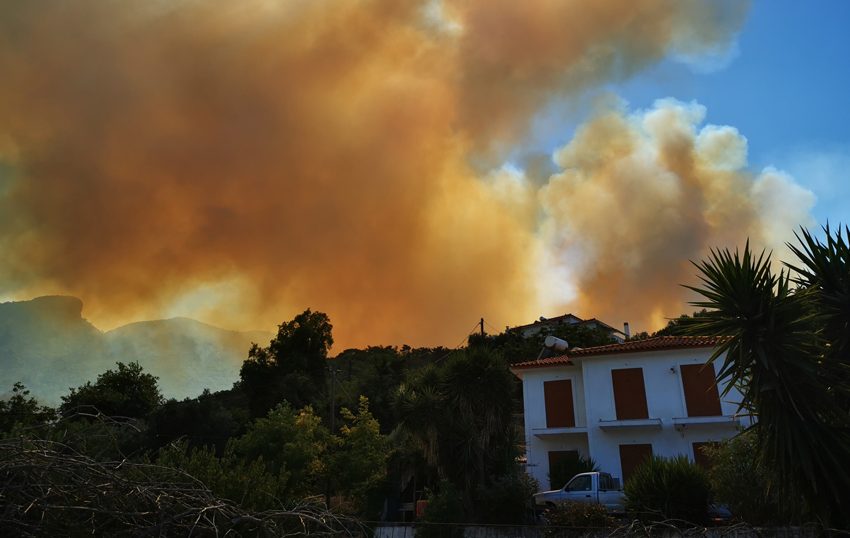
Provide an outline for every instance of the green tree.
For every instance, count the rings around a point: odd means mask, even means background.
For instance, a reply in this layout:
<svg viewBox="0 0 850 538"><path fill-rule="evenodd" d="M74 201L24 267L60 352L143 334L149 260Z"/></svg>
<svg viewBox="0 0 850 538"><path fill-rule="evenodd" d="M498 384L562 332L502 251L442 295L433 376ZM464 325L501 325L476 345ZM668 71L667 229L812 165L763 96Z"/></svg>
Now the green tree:
<svg viewBox="0 0 850 538"><path fill-rule="evenodd" d="M715 501L728 505L735 517L752 525L773 525L793 522L792 514L781 510L776 494L769 487L772 480L767 469L752 455L758 452L757 438L754 431L747 431L716 446L702 447L712 462L708 474Z"/></svg>
<svg viewBox="0 0 850 538"><path fill-rule="evenodd" d="M0 400L0 435L9 433L16 428L24 428L43 425L55 418L56 413L54 409L46 406L41 406L35 398L29 396L30 392L22 383L17 382L13 385L11 396L6 400Z"/></svg>
<svg viewBox="0 0 850 538"><path fill-rule="evenodd" d="M232 448L235 455L247 461L262 459L268 473L280 477L278 493L281 499L291 500L318 493L326 473L325 458L330 440L330 434L309 406L297 412L289 404L284 403L279 405L264 418L256 420L242 437L232 441Z"/></svg>
<svg viewBox="0 0 850 538"><path fill-rule="evenodd" d="M341 412L344 423L334 441L328 464L328 473L332 480L336 492L346 495L353 501L355 509L365 516L375 517L381 498L387 475L387 462L389 454L389 445L386 437L380 433L380 425L369 410L369 400L361 395L356 414L344 407Z"/></svg>
<svg viewBox="0 0 850 538"><path fill-rule="evenodd" d="M252 417L262 417L277 404L286 401L297 408L316 403L325 390L328 351L333 344L332 326L327 315L321 312L313 312L308 309L291 320L280 325L277 334L264 349L254 344L249 352L249 357L243 364L240 371L240 386L249 398Z"/></svg>
<svg viewBox="0 0 850 538"><path fill-rule="evenodd" d="M517 431L512 418L512 394L514 379L505 362L498 353L485 348L471 348L454 353L441 362L416 373L398 392L396 405L401 419L400 426L416 443L433 473L429 479L429 485L437 486L435 479L444 479L453 483L463 495L465 508L473 518L476 514L474 494L479 486L489 486L496 478L514 472L517 453Z"/></svg>
<svg viewBox="0 0 850 538"><path fill-rule="evenodd" d="M236 389L212 393L206 389L199 397L179 401L170 399L157 408L148 418L149 447L156 449L184 437L190 447L213 446L218 455L222 454L228 440L244 433L248 424L249 416L247 399L242 391Z"/></svg>
<svg viewBox="0 0 850 538"><path fill-rule="evenodd" d="M259 510L280 509L283 505L280 495L280 485L287 482L288 475L285 470L275 474L270 472L262 458L248 460L235 454L232 443L228 444L221 455L217 455L212 447L191 447L186 440L181 440L162 447L157 454L157 464L182 470L200 481L218 496L232 501L249 510Z"/></svg>
<svg viewBox="0 0 850 538"><path fill-rule="evenodd" d="M728 340L716 349L711 359L724 361L717 378L738 387L743 395L742 407L757 416L758 421L753 428L757 439L755 456L770 472L769 489L778 491L786 511L813 510L824 522L848 523L844 508L850 503L850 471L846 464L850 448L850 415L847 403L850 399L848 340L850 333L850 249L840 227L834 235L827 225L825 243L804 230L799 238L800 246L789 245L799 261L786 265L791 272L773 273L769 254L754 255L747 244L742 252L714 251L708 259L697 264L703 285L691 288L705 298L693 305L708 309L708 314L693 323L692 330L697 333L727 336Z"/></svg>
<svg viewBox="0 0 850 538"><path fill-rule="evenodd" d="M690 327L694 321L699 321L699 318L708 316L708 312L705 308L696 312L691 315L685 314L680 315L678 318L669 319L666 326L652 334L653 337L658 336L677 336L690 334Z"/></svg>
<svg viewBox="0 0 850 538"><path fill-rule="evenodd" d="M566 324L546 329L535 335L526 337L518 330L508 330L497 335L487 335L473 334L468 337L468 344L470 348L484 347L500 353L508 362L513 363L531 360L537 357L544 345L544 341L547 336L555 336L567 341L571 347L590 347L610 344L614 342L610 333L600 327L592 327L581 324Z"/></svg>
<svg viewBox="0 0 850 538"><path fill-rule="evenodd" d="M107 415L134 418L145 418L164 401L159 390L156 377L143 371L142 367L136 361L128 364L117 362L117 369L107 371L99 375L95 383L87 382L76 389L72 388L67 396L63 396L60 411L64 417L82 410L90 412L93 408Z"/></svg>

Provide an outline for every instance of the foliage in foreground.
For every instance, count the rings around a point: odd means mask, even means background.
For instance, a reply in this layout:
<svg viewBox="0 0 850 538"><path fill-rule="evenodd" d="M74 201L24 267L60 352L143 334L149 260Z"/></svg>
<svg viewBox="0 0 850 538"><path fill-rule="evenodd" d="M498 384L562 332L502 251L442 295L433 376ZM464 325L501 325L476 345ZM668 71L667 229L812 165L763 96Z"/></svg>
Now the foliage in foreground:
<svg viewBox="0 0 850 538"><path fill-rule="evenodd" d="M637 467L625 486L627 501L626 510L642 521L682 520L690 523L701 524L706 522L710 498L710 485L705 470L691 462L686 456L679 456L669 459L653 456Z"/></svg>
<svg viewBox="0 0 850 538"><path fill-rule="evenodd" d="M512 417L513 402L511 396L514 380L504 360L498 354L486 349L478 348L455 352L440 363L429 366L416 373L408 383L399 388L396 403L401 420L400 427L418 448L427 467L437 479L432 485L441 480L451 482L461 495L466 514L470 520L479 520L480 503L475 502L474 495L479 488L492 486L495 480L516 473L517 433Z"/></svg>
<svg viewBox="0 0 850 538"><path fill-rule="evenodd" d="M755 525L773 525L792 522L792 515L780 509L776 493L769 488L771 481L768 469L752 456L757 452L757 439L754 431L742 433L735 437L717 445L702 447L712 462L708 474L715 502L727 505L736 519Z"/></svg>
<svg viewBox="0 0 850 538"><path fill-rule="evenodd" d="M548 509L543 513L547 527L544 536L560 536L560 529L565 527L581 529L592 528L609 528L614 526L617 522L615 518L611 516L603 505L591 503L568 502Z"/></svg>
<svg viewBox="0 0 850 538"><path fill-rule="evenodd" d="M429 491L427 497L428 502L421 520L425 525L417 529L417 537L424 538L459 538L463 536L463 528L459 524L466 522L464 511L464 501L461 491L450 481L444 480L439 483L437 491Z"/></svg>
<svg viewBox="0 0 850 538"><path fill-rule="evenodd" d="M301 504L259 512L250 512L214 495L205 485L190 475L171 467L124 461L99 462L60 443L40 440L0 440L0 501L4 507L0 515L0 528L11 535L30 536L67 536L84 534L116 536L172 536L185 535L208 536L282 536L296 533L317 536L353 536L359 529L353 521L334 514L317 505Z"/></svg>
<svg viewBox="0 0 850 538"><path fill-rule="evenodd" d="M812 510L824 523L850 524L845 508L850 502L850 468L846 465L850 450L850 247L847 240L850 230L846 227L834 234L827 225L825 243L804 229L798 238L801 246L789 245L798 261L786 265L791 272L774 273L769 254L754 255L747 244L742 253L725 250L713 252L709 259L698 264L702 286L690 287L705 299L691 304L708 310L707 314L692 324L693 333L728 336L729 340L715 350L711 360L723 360L717 379L727 381L727 387L737 386L743 394L742 409L757 416L755 452L753 456L769 471L769 489L777 493L785 512Z"/></svg>
<svg viewBox="0 0 850 538"><path fill-rule="evenodd" d="M487 486L479 486L476 497L479 507L478 517L480 521L495 524L515 524L528 522L531 509L531 499L533 494L540 490L538 483L523 470L519 469L514 473L508 474L497 478Z"/></svg>

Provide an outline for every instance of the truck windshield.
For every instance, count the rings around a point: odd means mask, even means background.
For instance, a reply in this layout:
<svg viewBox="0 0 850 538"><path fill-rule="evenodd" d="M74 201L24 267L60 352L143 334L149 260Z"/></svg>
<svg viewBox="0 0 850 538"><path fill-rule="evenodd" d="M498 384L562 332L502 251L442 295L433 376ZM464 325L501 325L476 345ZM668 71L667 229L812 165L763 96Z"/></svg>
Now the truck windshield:
<svg viewBox="0 0 850 538"><path fill-rule="evenodd" d="M575 477L567 486L567 491L591 491L592 487L591 476L587 475Z"/></svg>

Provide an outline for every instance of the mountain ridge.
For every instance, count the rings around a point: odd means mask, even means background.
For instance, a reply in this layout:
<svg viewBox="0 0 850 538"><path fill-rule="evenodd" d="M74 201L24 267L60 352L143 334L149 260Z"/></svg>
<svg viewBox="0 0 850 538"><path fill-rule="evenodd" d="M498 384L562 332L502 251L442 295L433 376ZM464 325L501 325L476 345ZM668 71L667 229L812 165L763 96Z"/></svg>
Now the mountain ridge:
<svg viewBox="0 0 850 538"><path fill-rule="evenodd" d="M84 301L74 296L52 295L38 297L25 301L8 301L0 304L0 395L10 390L13 383L21 381L44 403L57 404L70 388L95 380L97 375L119 362L139 362L146 371L158 377L161 391L165 397L181 398L197 396L205 387L214 390L228 389L238 378L239 368L252 343L265 344L274 335L263 331L235 331L186 317L135 321L104 332L83 317Z"/></svg>

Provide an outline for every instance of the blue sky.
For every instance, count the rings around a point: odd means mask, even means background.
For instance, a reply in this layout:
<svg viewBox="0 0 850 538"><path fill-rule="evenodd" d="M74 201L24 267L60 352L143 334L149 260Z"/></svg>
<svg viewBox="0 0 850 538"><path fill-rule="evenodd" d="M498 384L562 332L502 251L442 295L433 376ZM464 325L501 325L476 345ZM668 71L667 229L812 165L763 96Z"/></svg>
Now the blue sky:
<svg viewBox="0 0 850 538"><path fill-rule="evenodd" d="M645 108L660 96L671 96L683 100L697 100L708 108L708 123L735 126L748 140L750 165L755 171L771 165L787 171L801 184L811 189L819 198L813 214L821 225L827 220L850 223L850 69L850 1L803 2L788 0L761 0L754 3L747 21L738 39L737 54L725 68L710 73L700 73L687 65L670 60L614 89L636 108Z"/></svg>
<svg viewBox="0 0 850 538"><path fill-rule="evenodd" d="M770 165L790 173L797 182L813 191L819 197L813 212L818 224L841 222L850 224L850 65L850 1L803 2L788 0L763 0L754 2L746 22L725 65L707 70L670 58L623 83L609 85L607 89L623 98L632 110L649 108L657 98L671 97L684 101L695 100L707 107L706 123L734 126L748 139L750 167L755 173ZM565 142L562 124L555 146ZM553 130L545 129L547 137L555 134Z"/></svg>

